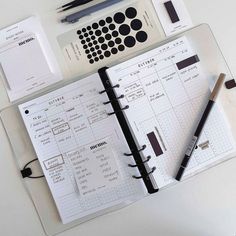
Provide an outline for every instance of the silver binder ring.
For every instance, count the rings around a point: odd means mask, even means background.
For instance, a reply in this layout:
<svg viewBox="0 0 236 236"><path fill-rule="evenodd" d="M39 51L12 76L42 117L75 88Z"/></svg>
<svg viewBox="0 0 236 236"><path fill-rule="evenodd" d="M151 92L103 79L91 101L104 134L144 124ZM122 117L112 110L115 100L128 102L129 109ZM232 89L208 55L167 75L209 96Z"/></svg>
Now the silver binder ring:
<svg viewBox="0 0 236 236"><path fill-rule="evenodd" d="M131 176L135 179L143 179L147 177L153 173L156 169L156 167L153 167L151 171L148 173L146 174L148 175L142 176Z"/></svg>
<svg viewBox="0 0 236 236"><path fill-rule="evenodd" d="M114 88L118 88L121 86L118 84L114 86L113 86L99 92L99 94L104 94L102 93L108 92L114 89Z"/></svg>
<svg viewBox="0 0 236 236"><path fill-rule="evenodd" d="M145 161L142 162L142 164L144 164L150 161L151 157L152 156L148 156ZM133 164L128 164L129 167L134 168L140 166L138 164L132 165Z"/></svg>
<svg viewBox="0 0 236 236"><path fill-rule="evenodd" d="M123 96L125 95L122 95L116 98L117 99L110 100L106 102L102 103L105 105L115 102L125 97Z"/></svg>
<svg viewBox="0 0 236 236"><path fill-rule="evenodd" d="M145 145L143 145L141 149L138 150L138 152L141 152L146 149L147 146ZM124 153L125 156L133 156L133 151L130 153Z"/></svg>
<svg viewBox="0 0 236 236"><path fill-rule="evenodd" d="M110 116L116 114L125 110L129 109L129 106L128 105L126 106L123 108L122 108L119 110L109 113L106 113Z"/></svg>

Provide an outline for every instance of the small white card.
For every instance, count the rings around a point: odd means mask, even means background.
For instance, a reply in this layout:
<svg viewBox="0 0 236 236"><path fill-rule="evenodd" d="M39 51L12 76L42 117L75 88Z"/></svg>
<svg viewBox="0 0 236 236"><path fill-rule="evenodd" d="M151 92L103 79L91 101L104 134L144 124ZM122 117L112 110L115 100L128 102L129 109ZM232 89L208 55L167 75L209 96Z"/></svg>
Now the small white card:
<svg viewBox="0 0 236 236"><path fill-rule="evenodd" d="M8 95L11 102L21 98L44 88L56 82L60 81L62 77L59 66L52 51L48 41L37 17L31 17L6 28L0 30L0 75L5 86Z"/></svg>
<svg viewBox="0 0 236 236"><path fill-rule="evenodd" d="M184 0L170 0L172 1L166 0L152 0L156 11L163 28L164 32L165 32L166 36L170 36L179 33L192 27L193 25L191 18L185 5L183 1ZM170 9L170 12L175 15L176 13L179 19L178 21L172 22L170 14L167 9L165 5L168 1L170 6L171 4L173 8L174 9Z"/></svg>
<svg viewBox="0 0 236 236"><path fill-rule="evenodd" d="M44 80L47 76L52 75L52 73L38 40L35 35L30 35L19 40L1 49L0 50L0 64L2 68L4 75L10 90L15 91L22 89L26 87L34 86L40 82L38 81Z"/></svg>

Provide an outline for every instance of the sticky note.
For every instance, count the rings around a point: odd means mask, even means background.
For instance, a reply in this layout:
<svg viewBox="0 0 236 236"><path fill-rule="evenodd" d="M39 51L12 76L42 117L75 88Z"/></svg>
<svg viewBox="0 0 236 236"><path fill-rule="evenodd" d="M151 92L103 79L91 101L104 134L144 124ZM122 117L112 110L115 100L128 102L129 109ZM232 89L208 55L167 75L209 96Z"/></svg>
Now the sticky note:
<svg viewBox="0 0 236 236"><path fill-rule="evenodd" d="M33 85L35 83L40 79L47 76L52 73L48 64L46 58L38 40L35 35L30 35L19 40L0 49L0 62L5 79L6 80L10 90L18 90L27 86Z"/></svg>

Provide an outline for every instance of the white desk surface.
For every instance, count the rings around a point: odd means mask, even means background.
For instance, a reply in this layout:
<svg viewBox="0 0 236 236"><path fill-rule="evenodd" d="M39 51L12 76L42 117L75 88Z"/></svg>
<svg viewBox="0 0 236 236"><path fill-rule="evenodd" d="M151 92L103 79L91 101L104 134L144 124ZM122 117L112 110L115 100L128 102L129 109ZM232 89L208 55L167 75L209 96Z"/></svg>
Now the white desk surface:
<svg viewBox="0 0 236 236"><path fill-rule="evenodd" d="M236 158L211 169L185 182L151 196L124 209L95 219L70 230L59 235L64 236L81 235L86 236L94 235L99 236L132 235L141 236L145 235L156 236L236 236L236 159ZM45 235L33 205L16 173L17 170L6 138L3 131L2 126L0 129L0 236L40 236ZM236 73L236 17L235 13L236 5L236 0L228 0L224 1L216 0L185 0L187 6L195 24L204 23L208 23L211 27L216 37L230 67L234 76ZM56 22L57 16L55 12L55 8L69 1L51 0L1 0L0 15L0 28L4 27L32 15L39 15L44 28L66 78L67 74L65 69L59 48L56 41L56 36L70 29ZM0 108L5 104L0 93Z"/></svg>

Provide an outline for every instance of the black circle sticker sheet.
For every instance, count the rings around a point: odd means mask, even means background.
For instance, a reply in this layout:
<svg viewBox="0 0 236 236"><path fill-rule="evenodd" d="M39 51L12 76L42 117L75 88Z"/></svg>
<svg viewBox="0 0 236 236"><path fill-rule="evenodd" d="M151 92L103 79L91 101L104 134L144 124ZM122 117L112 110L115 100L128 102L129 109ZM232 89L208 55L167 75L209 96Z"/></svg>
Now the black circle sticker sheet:
<svg viewBox="0 0 236 236"><path fill-rule="evenodd" d="M76 23L74 29L58 37L58 41L70 72L74 75L82 75L88 73L91 69L96 70L102 67L111 65L122 60L128 59L131 55L140 53L139 51L143 50L162 40L162 36L160 30L160 25L158 24L154 9L150 1L137 1L127 5L124 5L118 9L117 5L115 11L106 11L106 14L90 21L82 25Z"/></svg>

